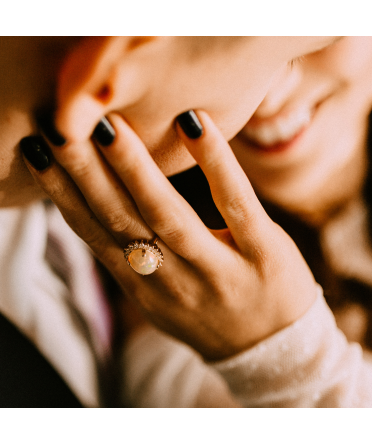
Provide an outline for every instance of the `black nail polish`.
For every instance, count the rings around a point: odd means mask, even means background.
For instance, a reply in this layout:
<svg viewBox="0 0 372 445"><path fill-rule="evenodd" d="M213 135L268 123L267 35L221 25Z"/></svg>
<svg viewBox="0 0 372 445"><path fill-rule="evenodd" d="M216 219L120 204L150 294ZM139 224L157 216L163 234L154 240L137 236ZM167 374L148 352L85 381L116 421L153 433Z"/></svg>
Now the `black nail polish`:
<svg viewBox="0 0 372 445"><path fill-rule="evenodd" d="M20 142L20 147L23 153L26 158L32 165L35 169L40 171L45 169L51 164L52 156L49 148L41 136L30 136L23 138Z"/></svg>
<svg viewBox="0 0 372 445"><path fill-rule="evenodd" d="M203 133L203 128L197 116L193 110L190 110L178 116L177 120L185 134L192 139L196 139L200 137Z"/></svg>
<svg viewBox="0 0 372 445"><path fill-rule="evenodd" d="M113 142L116 136L116 134L115 130L107 119L107 118L103 117L97 125L93 133L93 137L96 139L99 144L105 147L111 145Z"/></svg>
<svg viewBox="0 0 372 445"><path fill-rule="evenodd" d="M59 133L55 127L54 123L53 114L52 112L48 112L44 113L40 113L37 117L37 122L42 132L45 136L54 146L58 147L62 147L66 143L66 139Z"/></svg>

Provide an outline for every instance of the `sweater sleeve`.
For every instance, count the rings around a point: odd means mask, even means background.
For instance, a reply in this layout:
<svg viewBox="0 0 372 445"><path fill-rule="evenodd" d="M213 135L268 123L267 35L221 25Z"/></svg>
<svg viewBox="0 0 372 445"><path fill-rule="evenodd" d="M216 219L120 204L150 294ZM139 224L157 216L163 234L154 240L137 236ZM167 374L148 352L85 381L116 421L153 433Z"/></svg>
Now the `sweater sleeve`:
<svg viewBox="0 0 372 445"><path fill-rule="evenodd" d="M193 407L239 407L238 403L231 394L226 383L218 373L206 365L198 354L189 347L152 327L148 326L133 335L125 347L123 357L124 384L122 396L123 404L130 407L146 408L158 407L162 408Z"/></svg>
<svg viewBox="0 0 372 445"><path fill-rule="evenodd" d="M317 300L304 316L291 325L250 349L228 360L210 365L214 370L218 371L228 384L231 391L243 406L252 407L372 407L372 363L370 357L363 357L363 350L358 343L348 343L342 332L337 328L333 314L324 300L322 290L319 285Z"/></svg>
<svg viewBox="0 0 372 445"><path fill-rule="evenodd" d="M324 299L322 290L319 286L317 299L305 315L291 325L244 352L224 361L213 363L206 363L189 347L152 328L148 328L132 338L125 348L124 355L126 388L125 397L131 406L184 407L342 407L372 407L372 361L365 357L359 344L349 343L336 325L334 317Z"/></svg>

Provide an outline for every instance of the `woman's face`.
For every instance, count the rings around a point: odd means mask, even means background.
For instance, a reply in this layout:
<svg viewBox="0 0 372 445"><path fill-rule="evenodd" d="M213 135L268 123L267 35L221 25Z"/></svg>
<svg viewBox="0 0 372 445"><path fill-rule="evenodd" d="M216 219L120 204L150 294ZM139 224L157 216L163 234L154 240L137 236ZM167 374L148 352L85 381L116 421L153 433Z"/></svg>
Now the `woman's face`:
<svg viewBox="0 0 372 445"><path fill-rule="evenodd" d="M270 117L280 111L287 101L296 114L296 101L300 98L303 103L311 107L339 88L346 94L351 77L357 83L365 67L367 56L360 57L351 51L345 68L340 58L328 63L328 68L324 68L325 61L319 62L320 74L315 61L304 79L292 84L297 86L283 90L284 78L295 78L299 68L294 67L292 73L286 67L292 59L320 50L333 42L334 37L258 37L236 38L215 37L205 38L183 37L158 39L153 50L141 50L136 61L136 70L128 85L123 85L123 102L116 107L129 122L143 140L164 174L171 175L191 166L194 162L177 137L174 122L177 115L189 109L203 109L209 113L229 140L246 124L270 88L269 94L254 117ZM0 206L21 205L43 196L42 191L36 186L23 162L18 145L21 139L37 131L34 116L35 110L49 104L55 96L56 81L64 55L72 52L79 41L72 38L2 38L0 45L0 143ZM243 166L257 179L257 171L270 172L272 162L262 153L251 149L244 143ZM285 91L287 100L281 99L277 109L273 108L269 100L274 91ZM328 55L320 56L313 54L303 63L304 68L313 59L327 59ZM251 159L256 170L248 169L244 159ZM329 49L323 54L333 54L334 49ZM130 104L125 102L125 96L132 99ZM337 70L333 67L336 63L340 65Z"/></svg>
<svg viewBox="0 0 372 445"><path fill-rule="evenodd" d="M178 37L160 45L159 51L154 53L154 59L147 62L151 68L146 70L148 76L141 71L142 82L145 86L141 91L147 91L131 106L127 106L120 110L148 147L154 158L168 176L183 170L194 164L194 160L187 153L182 145L177 145L178 141L174 126L174 120L181 113L190 109L201 109L207 111L229 141L238 132L252 115L266 94L273 80L288 64L292 59L325 47L334 41L335 37L256 37L234 38L212 37L202 38Z"/></svg>
<svg viewBox="0 0 372 445"><path fill-rule="evenodd" d="M343 37L324 49L310 54L277 72L267 94L251 119L231 144L240 162L257 191L266 198L318 224L339 205L360 191L366 166L365 155L367 119L372 103L372 37Z"/></svg>

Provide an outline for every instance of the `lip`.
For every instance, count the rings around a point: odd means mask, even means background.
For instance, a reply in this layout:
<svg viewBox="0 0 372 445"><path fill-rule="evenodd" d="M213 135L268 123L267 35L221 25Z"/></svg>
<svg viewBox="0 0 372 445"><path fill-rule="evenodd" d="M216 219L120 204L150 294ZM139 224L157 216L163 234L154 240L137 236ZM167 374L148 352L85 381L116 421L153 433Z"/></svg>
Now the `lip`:
<svg viewBox="0 0 372 445"><path fill-rule="evenodd" d="M316 106L312 108L310 115L310 120L300 128L292 138L275 144L267 144L259 143L255 140L250 137L243 129L241 135L250 148L265 155L273 155L278 154L292 150L300 141L305 135L307 131L312 124L317 111L320 105L324 101L320 101ZM250 123L247 125L259 125L259 121L248 122Z"/></svg>
<svg viewBox="0 0 372 445"><path fill-rule="evenodd" d="M263 145L251 140L248 136L244 135L245 140L248 142L250 147L257 151L267 154L272 154L285 152L290 150L293 146L297 144L304 135L311 124L312 118L311 121L299 130L290 140L271 145Z"/></svg>

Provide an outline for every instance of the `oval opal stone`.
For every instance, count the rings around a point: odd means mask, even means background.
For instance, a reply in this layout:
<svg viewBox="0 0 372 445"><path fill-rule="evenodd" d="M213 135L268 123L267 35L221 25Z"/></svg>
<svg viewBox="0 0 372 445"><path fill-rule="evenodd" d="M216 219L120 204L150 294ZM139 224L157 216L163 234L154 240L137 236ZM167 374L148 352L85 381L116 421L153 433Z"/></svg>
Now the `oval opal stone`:
<svg viewBox="0 0 372 445"><path fill-rule="evenodd" d="M127 257L131 267L137 272L143 275L147 275L152 273L158 268L159 260L155 254L149 251L143 251L143 249L137 249L130 253L131 254Z"/></svg>

